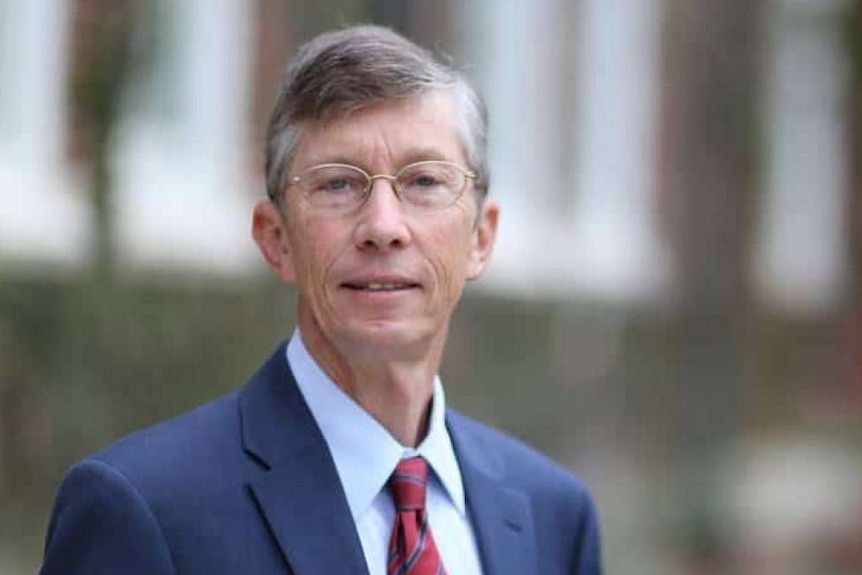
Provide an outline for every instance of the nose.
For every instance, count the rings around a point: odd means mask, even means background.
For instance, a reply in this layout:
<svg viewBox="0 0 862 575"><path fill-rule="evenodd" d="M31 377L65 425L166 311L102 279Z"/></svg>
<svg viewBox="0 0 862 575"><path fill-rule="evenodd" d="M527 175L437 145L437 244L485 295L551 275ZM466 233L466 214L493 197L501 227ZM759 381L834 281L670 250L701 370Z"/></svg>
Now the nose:
<svg viewBox="0 0 862 575"><path fill-rule="evenodd" d="M411 236L404 212L404 207L394 188L394 182L387 178L377 178L372 181L370 190L365 202L360 209L359 216L354 232L356 245L359 249L384 251L405 246L410 242Z"/></svg>

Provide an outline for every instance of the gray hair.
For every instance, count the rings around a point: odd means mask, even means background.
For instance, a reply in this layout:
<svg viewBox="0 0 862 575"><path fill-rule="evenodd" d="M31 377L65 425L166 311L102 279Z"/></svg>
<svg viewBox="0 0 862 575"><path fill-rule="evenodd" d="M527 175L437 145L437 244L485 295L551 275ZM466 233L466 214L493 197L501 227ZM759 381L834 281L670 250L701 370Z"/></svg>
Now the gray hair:
<svg viewBox="0 0 862 575"><path fill-rule="evenodd" d="M484 193L487 189L488 179L487 156L487 114L483 101L460 73L435 59L430 53L389 29L377 26L358 26L320 35L303 45L288 65L268 127L265 151L265 170L267 193L271 200L280 203L282 190L301 135L302 123L306 121L322 122L344 117L362 108L382 101L419 96L436 89L450 90L460 115L459 128L469 167L477 174L475 186Z"/></svg>

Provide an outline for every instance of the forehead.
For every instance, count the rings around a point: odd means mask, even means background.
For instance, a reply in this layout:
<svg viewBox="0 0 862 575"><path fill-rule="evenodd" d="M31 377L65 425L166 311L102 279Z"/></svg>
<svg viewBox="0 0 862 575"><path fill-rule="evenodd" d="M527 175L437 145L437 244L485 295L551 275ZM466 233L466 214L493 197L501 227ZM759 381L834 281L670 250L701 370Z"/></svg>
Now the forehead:
<svg viewBox="0 0 862 575"><path fill-rule="evenodd" d="M293 164L294 169L301 170L317 164L333 162L348 163L375 170L390 170L414 161L436 159L464 162L464 154L454 99L449 91L433 91L420 96L382 102L361 109L343 117L323 122L308 122L303 125Z"/></svg>

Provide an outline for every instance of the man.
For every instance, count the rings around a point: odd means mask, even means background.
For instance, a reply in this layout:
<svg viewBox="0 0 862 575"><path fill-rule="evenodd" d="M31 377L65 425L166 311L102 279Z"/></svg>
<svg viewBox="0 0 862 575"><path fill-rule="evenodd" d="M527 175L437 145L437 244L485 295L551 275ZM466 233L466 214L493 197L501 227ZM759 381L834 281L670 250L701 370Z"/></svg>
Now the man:
<svg viewBox="0 0 862 575"><path fill-rule="evenodd" d="M43 574L161 574L432 575L591 575L601 573L595 512L587 491L575 477L526 446L447 408L438 372L450 318L467 280L477 279L487 264L494 244L499 207L486 197L485 117L482 103L461 77L397 34L379 27L358 27L321 35L304 46L290 64L270 124L267 142L266 175L269 198L253 209L253 236L267 262L281 280L298 285L297 330L242 389L171 421L133 435L72 467L60 488L48 533Z"/></svg>

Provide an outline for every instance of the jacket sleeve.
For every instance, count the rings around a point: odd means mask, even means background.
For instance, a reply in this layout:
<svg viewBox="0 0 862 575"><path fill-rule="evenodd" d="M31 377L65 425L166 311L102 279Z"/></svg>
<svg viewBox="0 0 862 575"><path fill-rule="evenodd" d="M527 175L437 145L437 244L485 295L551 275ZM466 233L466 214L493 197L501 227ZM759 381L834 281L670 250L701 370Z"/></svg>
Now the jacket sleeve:
<svg viewBox="0 0 862 575"><path fill-rule="evenodd" d="M603 571L601 556L599 527L595 505L591 497L588 494L582 507L582 512L576 540L576 559L571 571L572 575L602 575Z"/></svg>
<svg viewBox="0 0 862 575"><path fill-rule="evenodd" d="M175 573L168 547L160 527L149 506L136 488L118 471L104 462L90 459L78 464L67 473L58 492L48 529L44 560L40 575L104 575L120 573L132 575L171 575Z"/></svg>

